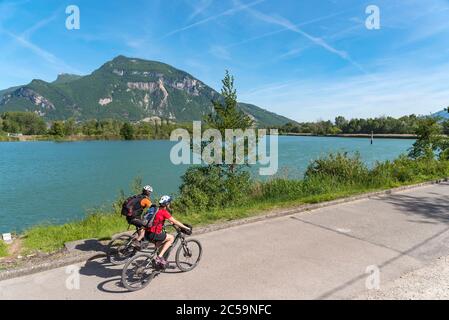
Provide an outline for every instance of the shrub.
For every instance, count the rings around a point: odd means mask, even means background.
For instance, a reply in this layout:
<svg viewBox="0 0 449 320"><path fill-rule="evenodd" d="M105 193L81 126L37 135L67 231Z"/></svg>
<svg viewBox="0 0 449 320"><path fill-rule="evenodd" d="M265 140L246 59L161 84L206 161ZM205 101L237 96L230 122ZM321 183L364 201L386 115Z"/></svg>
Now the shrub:
<svg viewBox="0 0 449 320"><path fill-rule="evenodd" d="M250 174L246 171L233 173L223 169L219 166L195 166L189 168L182 177L182 182L180 188L180 195L175 204L178 210L185 211L203 209L222 208L240 204L249 194L251 186Z"/></svg>
<svg viewBox="0 0 449 320"><path fill-rule="evenodd" d="M292 199L297 198L303 194L303 182L300 180L293 180L282 178L277 178L263 182L259 182L255 184L252 189L252 195L256 198L269 200L270 199Z"/></svg>
<svg viewBox="0 0 449 320"><path fill-rule="evenodd" d="M355 182L366 181L369 171L367 167L360 158L360 154L357 153L352 156L348 155L348 153L344 153L336 152L338 153L333 153L315 160L309 165L305 173L305 181L315 177L330 177L335 179L340 182L354 183Z"/></svg>
<svg viewBox="0 0 449 320"><path fill-rule="evenodd" d="M402 184L403 183L411 183L445 176L449 175L449 161L439 161L433 158L422 158L415 160L409 158L403 155L393 161L388 161L381 163L377 163L370 173L372 181L381 186Z"/></svg>

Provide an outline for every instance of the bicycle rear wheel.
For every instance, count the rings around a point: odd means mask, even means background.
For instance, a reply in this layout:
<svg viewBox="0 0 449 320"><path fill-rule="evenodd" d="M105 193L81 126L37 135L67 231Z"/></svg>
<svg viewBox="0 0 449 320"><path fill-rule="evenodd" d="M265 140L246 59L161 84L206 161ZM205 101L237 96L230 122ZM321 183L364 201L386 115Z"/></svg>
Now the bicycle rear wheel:
<svg viewBox="0 0 449 320"><path fill-rule="evenodd" d="M186 241L178 247L176 254L175 260L177 266L180 270L185 272L190 271L195 268L198 264L201 258L202 254L202 248L201 243L197 240L191 239Z"/></svg>
<svg viewBox="0 0 449 320"><path fill-rule="evenodd" d="M153 260L154 254L143 253L134 256L126 263L123 269L122 274L122 283L127 290L131 291L135 291L140 290L146 287L159 272L153 268Z"/></svg>
<svg viewBox="0 0 449 320"><path fill-rule="evenodd" d="M134 256L137 251L135 247L133 247L130 243L134 237L127 235L122 235L113 239L109 242L108 247L107 257L109 262L115 265L121 265L126 263L130 259Z"/></svg>

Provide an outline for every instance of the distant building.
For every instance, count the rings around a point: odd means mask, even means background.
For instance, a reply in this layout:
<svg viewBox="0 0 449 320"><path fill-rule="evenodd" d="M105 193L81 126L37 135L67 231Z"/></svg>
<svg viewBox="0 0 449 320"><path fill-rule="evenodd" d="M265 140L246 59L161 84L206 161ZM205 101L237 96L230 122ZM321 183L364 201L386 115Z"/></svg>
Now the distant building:
<svg viewBox="0 0 449 320"><path fill-rule="evenodd" d="M21 133L7 133L7 136L10 137L16 138L21 137L24 135Z"/></svg>

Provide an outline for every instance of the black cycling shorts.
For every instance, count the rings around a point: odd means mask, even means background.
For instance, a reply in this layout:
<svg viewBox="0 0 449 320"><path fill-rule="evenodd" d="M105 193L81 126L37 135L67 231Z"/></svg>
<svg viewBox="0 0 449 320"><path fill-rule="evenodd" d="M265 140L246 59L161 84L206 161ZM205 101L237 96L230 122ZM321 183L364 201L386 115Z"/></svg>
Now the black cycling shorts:
<svg viewBox="0 0 449 320"><path fill-rule="evenodd" d="M165 241L167 234L164 232L162 232L158 234L154 233L146 232L145 237L146 240L149 241L156 242Z"/></svg>
<svg viewBox="0 0 449 320"><path fill-rule="evenodd" d="M139 228L142 227L146 227L147 221L134 217L127 217L126 219L128 223L135 226Z"/></svg>

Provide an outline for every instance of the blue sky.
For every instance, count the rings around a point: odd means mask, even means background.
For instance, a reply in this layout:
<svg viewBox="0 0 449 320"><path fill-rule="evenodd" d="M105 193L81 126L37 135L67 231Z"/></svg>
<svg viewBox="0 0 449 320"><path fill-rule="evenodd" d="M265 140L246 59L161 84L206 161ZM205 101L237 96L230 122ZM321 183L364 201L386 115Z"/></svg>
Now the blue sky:
<svg viewBox="0 0 449 320"><path fill-rule="evenodd" d="M24 84L35 78L51 81L60 73L88 74L107 61L120 54L165 62L188 72L216 89L220 89L220 81L226 68L235 76L239 100L257 105L299 121L331 119L338 115L353 117L368 117L384 115L426 114L440 110L449 104L449 2L445 0L376 0L364 1L342 0L169 0L94 0L0 0L0 88ZM81 30L67 30L65 26L66 15L65 10L68 5L76 5L80 8ZM377 5L380 10L380 30L368 30L365 26L366 15L365 10L368 5Z"/></svg>

